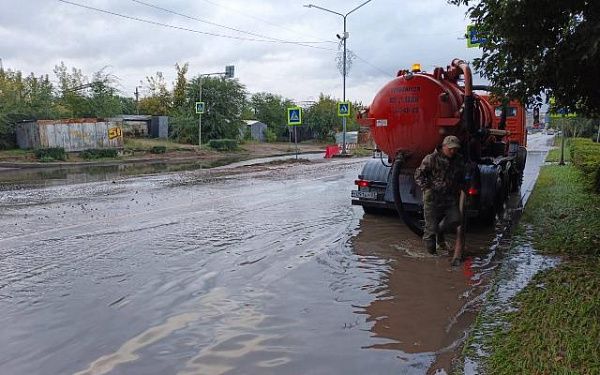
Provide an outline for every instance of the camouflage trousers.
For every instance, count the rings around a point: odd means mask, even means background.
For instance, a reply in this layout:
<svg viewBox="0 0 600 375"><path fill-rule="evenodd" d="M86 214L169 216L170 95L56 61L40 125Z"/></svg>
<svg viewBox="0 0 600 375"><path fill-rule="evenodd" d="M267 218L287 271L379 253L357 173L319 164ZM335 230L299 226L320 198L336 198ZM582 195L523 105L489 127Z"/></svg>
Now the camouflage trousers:
<svg viewBox="0 0 600 375"><path fill-rule="evenodd" d="M461 217L458 204L458 197L453 195L441 195L427 189L423 194L424 215L425 223L423 239L426 241L435 241L437 233L442 233L449 230L455 230L461 223Z"/></svg>

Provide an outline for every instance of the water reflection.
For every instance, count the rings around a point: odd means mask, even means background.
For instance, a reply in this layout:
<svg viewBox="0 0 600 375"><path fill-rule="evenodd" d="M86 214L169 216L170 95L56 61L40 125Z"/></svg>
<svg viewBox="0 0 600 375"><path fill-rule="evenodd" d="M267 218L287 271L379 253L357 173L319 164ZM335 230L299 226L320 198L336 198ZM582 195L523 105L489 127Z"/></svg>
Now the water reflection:
<svg viewBox="0 0 600 375"><path fill-rule="evenodd" d="M70 184L112 180L121 177L171 172L204 168L205 166L200 163L170 164L162 162L161 163L145 164L126 164L99 166L88 166L57 168L36 168L5 170L0 173L0 191L18 188L46 187Z"/></svg>
<svg viewBox="0 0 600 375"><path fill-rule="evenodd" d="M467 234L466 258L460 267L451 267L449 255L432 256L427 253L419 238L396 218L365 215L360 224L361 231L353 240L354 251L379 271L381 278L379 287L373 290L373 301L361 308L356 313L367 315L367 320L372 322L371 331L375 340L367 349L396 350L400 352L399 358L409 362L430 363L428 373L450 370L458 348L465 339L467 330L473 322L486 291L489 280L497 264L497 250L508 247L507 230L519 208L520 200L517 196L509 204L495 227L472 227Z"/></svg>

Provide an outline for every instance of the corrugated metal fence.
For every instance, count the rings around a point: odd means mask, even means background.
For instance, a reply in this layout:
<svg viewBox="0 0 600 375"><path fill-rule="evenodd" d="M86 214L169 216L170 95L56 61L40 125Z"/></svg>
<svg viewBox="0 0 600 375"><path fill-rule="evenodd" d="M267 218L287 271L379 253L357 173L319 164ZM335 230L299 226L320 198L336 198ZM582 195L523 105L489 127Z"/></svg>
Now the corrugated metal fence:
<svg viewBox="0 0 600 375"><path fill-rule="evenodd" d="M22 149L48 148L55 147L63 147L67 152L80 151L88 149L119 148L123 148L122 123L115 121L103 121L95 119L77 119L73 120L42 120L34 122L27 122L18 124L16 129L18 146Z"/></svg>

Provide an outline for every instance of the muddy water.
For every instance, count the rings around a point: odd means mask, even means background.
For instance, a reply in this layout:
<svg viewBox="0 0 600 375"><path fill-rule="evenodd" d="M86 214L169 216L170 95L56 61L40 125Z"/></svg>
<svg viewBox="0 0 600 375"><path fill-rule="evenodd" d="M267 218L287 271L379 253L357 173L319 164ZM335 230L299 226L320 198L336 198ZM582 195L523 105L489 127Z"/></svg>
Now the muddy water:
<svg viewBox="0 0 600 375"><path fill-rule="evenodd" d="M0 191L22 188L47 187L69 184L103 181L108 181L121 178L179 171L188 171L207 168L207 163L187 161L177 163L155 162L89 166L83 165L66 166L58 168L0 168ZM217 170L234 168L282 160L295 159L296 155L287 155L240 161L220 167L212 168ZM298 158L310 160L323 159L323 153L299 154ZM233 155L232 160L240 160Z"/></svg>
<svg viewBox="0 0 600 375"><path fill-rule="evenodd" d="M0 374L347 374L384 373L422 374L448 368L478 307L487 279L497 264L495 254L503 240L503 221L494 229L474 228L469 241L470 258L460 268L451 268L447 257L426 257L419 241L395 218L363 216L361 208L349 206L350 189L364 161L338 160L325 163L269 166L231 175L187 172L122 180L4 191L0 197L0 277Z"/></svg>

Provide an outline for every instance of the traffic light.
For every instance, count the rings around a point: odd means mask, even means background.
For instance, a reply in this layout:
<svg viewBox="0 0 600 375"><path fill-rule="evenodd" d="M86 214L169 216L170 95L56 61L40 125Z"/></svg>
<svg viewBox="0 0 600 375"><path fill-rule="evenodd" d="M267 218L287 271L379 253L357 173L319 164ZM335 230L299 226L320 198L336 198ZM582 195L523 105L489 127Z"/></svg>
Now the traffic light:
<svg viewBox="0 0 600 375"><path fill-rule="evenodd" d="M540 122L539 113L539 109L538 107L534 107L533 110L533 121L534 123L538 123Z"/></svg>
<svg viewBox="0 0 600 375"><path fill-rule="evenodd" d="M225 78L233 78L234 76L234 67L233 65L229 65L225 67Z"/></svg>

